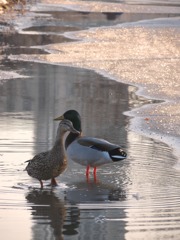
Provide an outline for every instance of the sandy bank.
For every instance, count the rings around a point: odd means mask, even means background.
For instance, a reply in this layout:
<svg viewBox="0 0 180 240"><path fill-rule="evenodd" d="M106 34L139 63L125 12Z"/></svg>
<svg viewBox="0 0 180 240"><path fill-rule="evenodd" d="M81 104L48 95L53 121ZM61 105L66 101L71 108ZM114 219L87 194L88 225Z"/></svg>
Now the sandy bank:
<svg viewBox="0 0 180 240"><path fill-rule="evenodd" d="M21 6L22 9L22 6L26 4L26 0L0 0L0 14L6 13L6 11L8 15L8 11L12 10L16 5Z"/></svg>

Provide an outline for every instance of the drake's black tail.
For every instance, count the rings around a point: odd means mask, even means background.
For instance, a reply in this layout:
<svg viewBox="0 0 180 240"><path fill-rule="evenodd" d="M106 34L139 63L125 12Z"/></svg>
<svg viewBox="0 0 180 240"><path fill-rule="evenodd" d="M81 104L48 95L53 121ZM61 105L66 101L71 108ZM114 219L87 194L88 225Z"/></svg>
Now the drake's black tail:
<svg viewBox="0 0 180 240"><path fill-rule="evenodd" d="M109 153L110 156L113 161L120 161L126 158L127 157L127 153L123 150L120 148L115 148L117 149L110 150Z"/></svg>

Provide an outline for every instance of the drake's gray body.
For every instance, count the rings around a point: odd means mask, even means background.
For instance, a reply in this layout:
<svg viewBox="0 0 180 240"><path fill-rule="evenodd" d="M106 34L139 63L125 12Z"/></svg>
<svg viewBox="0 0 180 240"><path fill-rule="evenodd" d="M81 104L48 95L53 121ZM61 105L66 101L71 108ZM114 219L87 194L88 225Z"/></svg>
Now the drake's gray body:
<svg viewBox="0 0 180 240"><path fill-rule="evenodd" d="M70 159L84 166L96 167L100 166L104 164L111 163L114 161L118 161L123 160L126 156L125 152L117 145L111 143L103 139L96 138L90 137L85 137L81 136L83 137L78 137L68 146L66 150L68 159ZM112 152L116 149L117 153L116 152Z"/></svg>
<svg viewBox="0 0 180 240"><path fill-rule="evenodd" d="M67 160L65 156L64 148L63 143L63 138L64 134L68 131L70 131L77 134L79 132L73 128L72 123L68 120L63 120L59 125L57 132L57 135L55 143L53 147L50 151L40 153L34 156L33 159L27 161L28 163L27 167L26 168L27 172L30 176L39 180L41 184L41 187L43 187L42 180L46 180L51 179L55 182L55 178L58 176L66 169L67 165Z"/></svg>

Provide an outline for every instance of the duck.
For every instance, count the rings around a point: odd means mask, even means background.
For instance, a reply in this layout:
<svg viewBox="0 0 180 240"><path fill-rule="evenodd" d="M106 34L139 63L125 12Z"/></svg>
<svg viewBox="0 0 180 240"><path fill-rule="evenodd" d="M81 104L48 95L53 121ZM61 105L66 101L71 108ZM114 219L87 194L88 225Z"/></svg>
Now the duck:
<svg viewBox="0 0 180 240"><path fill-rule="evenodd" d="M60 122L57 131L56 139L54 145L51 150L44 152L42 152L34 156L31 160L27 160L28 164L25 169L27 171L28 175L40 181L41 190L43 187L43 181L41 180L47 180L51 179L51 185L53 186L57 186L57 183L55 179L58 176L63 172L64 172L67 166L67 159L65 155L64 146L64 136L67 131L71 132L74 134L79 134L79 131L74 128L72 122L66 119L64 119L64 120Z"/></svg>
<svg viewBox="0 0 180 240"><path fill-rule="evenodd" d="M112 143L106 140L99 138L91 137L87 136L83 136L82 132L81 123L81 117L79 113L75 110L68 110L62 115L54 119L56 121L65 120L63 119L70 120L73 124L73 126L79 133L70 132L67 137L65 141L65 149L67 156L68 160L71 160L81 165L86 167L86 177L89 178L89 173L91 166L93 169L94 178L96 181L96 172L98 167L102 165L119 161L123 160L127 157L127 153L118 145Z"/></svg>

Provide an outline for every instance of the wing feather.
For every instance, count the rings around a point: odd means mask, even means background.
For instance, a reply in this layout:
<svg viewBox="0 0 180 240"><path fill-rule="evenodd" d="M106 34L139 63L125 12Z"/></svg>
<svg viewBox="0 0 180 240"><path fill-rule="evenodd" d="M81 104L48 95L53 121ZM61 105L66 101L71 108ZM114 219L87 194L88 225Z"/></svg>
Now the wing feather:
<svg viewBox="0 0 180 240"><path fill-rule="evenodd" d="M119 148L119 146L111 143L103 139L88 137L82 137L77 140L77 141L80 145L96 149L100 151L107 151L107 152L112 150L116 148Z"/></svg>

